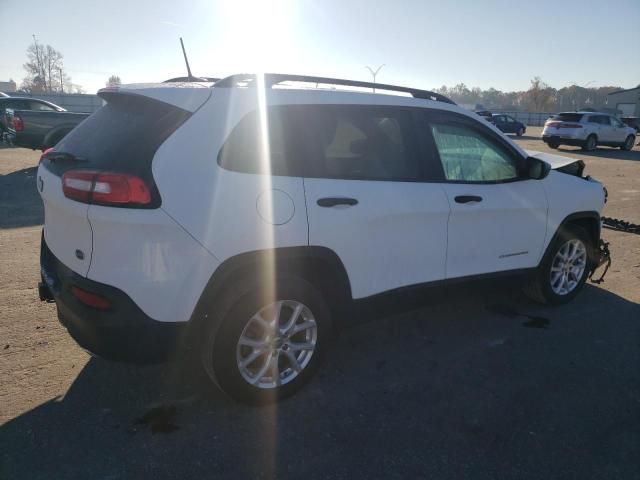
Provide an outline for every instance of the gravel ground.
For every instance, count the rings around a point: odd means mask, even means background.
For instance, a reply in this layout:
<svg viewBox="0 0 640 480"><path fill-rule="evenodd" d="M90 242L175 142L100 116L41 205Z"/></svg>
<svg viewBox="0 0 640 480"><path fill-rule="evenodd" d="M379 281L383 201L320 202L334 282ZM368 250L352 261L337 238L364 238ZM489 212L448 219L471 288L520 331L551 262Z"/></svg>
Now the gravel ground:
<svg viewBox="0 0 640 480"><path fill-rule="evenodd" d="M573 304L552 309L530 303L507 281L486 282L432 290L363 309L355 325L341 333L318 377L296 396L277 406L256 409L235 404L212 387L190 361L150 367L135 367L93 359L77 347L57 321L54 305L38 302L37 289L42 207L34 185L38 153L6 148L0 151L0 479L257 478L416 478L621 479L640 477L640 236L609 231L603 234L611 244L614 263L604 285L588 285ZM610 193L605 215L640 223L640 146L631 152L603 148L592 154L562 146L558 153L584 159L588 173L604 181ZM540 129L532 128L519 142L527 149L549 151L537 138Z"/></svg>

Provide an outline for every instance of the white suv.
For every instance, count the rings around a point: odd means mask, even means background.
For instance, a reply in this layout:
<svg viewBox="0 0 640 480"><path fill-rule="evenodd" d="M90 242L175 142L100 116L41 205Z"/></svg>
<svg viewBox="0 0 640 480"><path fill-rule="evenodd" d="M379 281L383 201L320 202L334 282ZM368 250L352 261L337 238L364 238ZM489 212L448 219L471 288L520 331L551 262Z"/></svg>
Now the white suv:
<svg viewBox="0 0 640 480"><path fill-rule="evenodd" d="M556 304L572 299L604 255L600 252L600 214L605 198L602 184L582 174L582 166L572 159L523 151L488 122L435 93L399 87L333 79L272 74L231 76L212 85L192 83L120 86L98 93L108 103L43 155L36 181L46 209L41 255L41 299L56 300L59 318L80 345L97 355L118 360L157 361L189 347L198 348L206 371L223 390L239 400L258 402L284 397L299 388L316 370L333 331L356 301L401 288L504 273L526 275L528 292L539 301Z"/></svg>
<svg viewBox="0 0 640 480"><path fill-rule="evenodd" d="M542 139L551 148L555 149L562 145L581 146L583 150L590 151L594 150L600 145L619 147L627 151L633 148L636 134L635 129L625 124L616 117L605 113L595 112L565 112L553 116L546 121L542 133Z"/></svg>

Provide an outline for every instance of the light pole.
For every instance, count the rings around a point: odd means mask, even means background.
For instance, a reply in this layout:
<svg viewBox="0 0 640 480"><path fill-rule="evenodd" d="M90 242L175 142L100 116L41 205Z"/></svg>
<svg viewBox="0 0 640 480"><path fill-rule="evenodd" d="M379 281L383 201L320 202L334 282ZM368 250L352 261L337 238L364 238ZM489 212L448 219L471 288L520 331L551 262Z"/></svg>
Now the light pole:
<svg viewBox="0 0 640 480"><path fill-rule="evenodd" d="M365 67L372 75L374 85L376 82L376 77L378 73L385 65L386 64L382 64L375 70L368 66L365 66ZM375 87L373 87L373 93L375 93Z"/></svg>

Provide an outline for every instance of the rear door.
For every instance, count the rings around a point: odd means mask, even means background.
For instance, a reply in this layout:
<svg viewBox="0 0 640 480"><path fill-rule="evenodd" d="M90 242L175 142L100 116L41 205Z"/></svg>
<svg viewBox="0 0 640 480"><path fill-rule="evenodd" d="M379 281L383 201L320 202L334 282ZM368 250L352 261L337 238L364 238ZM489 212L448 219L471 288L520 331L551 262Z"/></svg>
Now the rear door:
<svg viewBox="0 0 640 480"><path fill-rule="evenodd" d="M307 145L313 146L308 159L318 168L304 179L309 225L309 244L331 248L341 258L349 277L354 298L361 298L399 287L442 279L445 274L446 241L449 204L441 186L426 181L429 175L422 165L414 111L395 107L375 107L351 105L334 106L316 105L314 110L300 119L309 135Z"/></svg>
<svg viewBox="0 0 640 480"><path fill-rule="evenodd" d="M426 114L427 124L425 135L432 137L435 150L434 156L441 171L442 187L446 193L451 209L448 225L448 241L446 271L447 279L525 268L535 267L540 257L546 232L547 202L541 182L523 178L519 175L524 158L504 140L480 123L458 114L439 112Z"/></svg>

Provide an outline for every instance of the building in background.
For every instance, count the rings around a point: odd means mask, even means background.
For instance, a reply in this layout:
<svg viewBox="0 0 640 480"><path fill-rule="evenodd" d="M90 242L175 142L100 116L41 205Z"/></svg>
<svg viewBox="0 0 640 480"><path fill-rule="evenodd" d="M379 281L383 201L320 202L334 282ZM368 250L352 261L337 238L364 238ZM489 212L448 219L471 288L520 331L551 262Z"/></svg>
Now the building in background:
<svg viewBox="0 0 640 480"><path fill-rule="evenodd" d="M608 94L608 100L607 98L608 107L616 109L622 112L622 116L628 117L633 116L640 116L640 86L630 89L616 91Z"/></svg>
<svg viewBox="0 0 640 480"><path fill-rule="evenodd" d="M16 82L10 79L9 81L0 81L0 92L9 93L16 92L17 88Z"/></svg>

